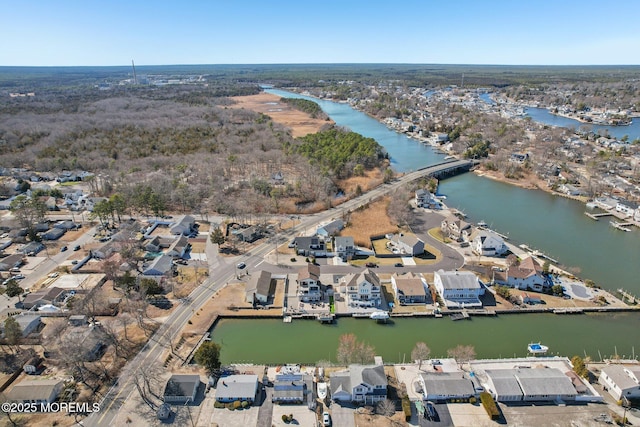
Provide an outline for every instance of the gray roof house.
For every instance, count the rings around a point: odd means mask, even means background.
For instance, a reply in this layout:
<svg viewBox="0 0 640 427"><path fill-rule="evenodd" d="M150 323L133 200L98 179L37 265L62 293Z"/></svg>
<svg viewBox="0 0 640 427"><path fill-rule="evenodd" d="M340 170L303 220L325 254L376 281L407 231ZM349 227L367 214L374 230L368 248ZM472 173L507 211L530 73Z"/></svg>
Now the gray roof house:
<svg viewBox="0 0 640 427"><path fill-rule="evenodd" d="M387 380L383 365L350 365L348 371L336 372L330 376L331 397L335 401L351 401L370 405L386 399L387 395Z"/></svg>
<svg viewBox="0 0 640 427"><path fill-rule="evenodd" d="M394 273L391 278L392 286L396 298L401 305L412 304L424 304L428 300L432 300L427 295L428 286L425 279L410 272L400 275Z"/></svg>
<svg viewBox="0 0 640 427"><path fill-rule="evenodd" d="M192 245L189 242L187 236L181 235L171 243L166 252L166 256L167 255L174 258L184 258L187 254Z"/></svg>
<svg viewBox="0 0 640 427"><path fill-rule="evenodd" d="M400 251L400 252L404 254L408 254L413 256L420 255L424 252L424 242L413 235L406 235L402 233L393 235L391 240Z"/></svg>
<svg viewBox="0 0 640 427"><path fill-rule="evenodd" d="M344 222L340 219L338 219L318 228L316 232L317 235L325 237L332 236L336 234L344 228Z"/></svg>
<svg viewBox="0 0 640 427"><path fill-rule="evenodd" d="M12 268L20 267L24 263L23 254L14 254L6 257L0 260L0 271L8 271Z"/></svg>
<svg viewBox="0 0 640 427"><path fill-rule="evenodd" d="M313 392L312 386L314 381L310 375L300 374L280 374L276 376L274 384L272 399L273 403L297 404L301 404L306 402L308 394Z"/></svg>
<svg viewBox="0 0 640 427"><path fill-rule="evenodd" d="M445 401L453 399L468 399L476 394L475 389L471 380L464 377L464 372L451 372L449 373L425 373L420 375L420 382L422 387L424 399L435 401Z"/></svg>
<svg viewBox="0 0 640 427"><path fill-rule="evenodd" d="M62 390L64 385L63 381L57 380L23 380L12 388L7 394L8 400L14 402L29 403L44 404L54 402Z"/></svg>
<svg viewBox="0 0 640 427"><path fill-rule="evenodd" d="M255 400L258 388L258 375L232 375L230 376L220 378L217 384L215 399L219 402L246 401L251 403Z"/></svg>
<svg viewBox="0 0 640 427"><path fill-rule="evenodd" d="M274 294L272 277L270 272L266 271L261 271L257 274L253 274L246 284L246 301L249 303L254 304L258 303L267 304L269 300Z"/></svg>
<svg viewBox="0 0 640 427"><path fill-rule="evenodd" d="M23 306L25 309L29 309L43 305L50 304L55 304L61 301L66 293L64 289L56 287L49 287L36 292L31 293L26 296L23 301Z"/></svg>
<svg viewBox="0 0 640 427"><path fill-rule="evenodd" d="M187 235L194 231L195 227L195 219L189 215L185 215L180 217L172 224L170 228L171 234L177 235L179 234L183 234Z"/></svg>
<svg viewBox="0 0 640 427"><path fill-rule="evenodd" d="M39 242L34 242L29 243L22 248L19 252L20 252L26 255L33 256L40 252L41 251L45 248L43 244Z"/></svg>
<svg viewBox="0 0 640 427"><path fill-rule="evenodd" d="M22 332L22 336L25 337L39 328L42 323L40 315L33 313L22 313L14 317L14 318L20 326Z"/></svg>
<svg viewBox="0 0 640 427"><path fill-rule="evenodd" d="M488 380L488 388L496 400L501 401L574 401L578 394L570 378L557 368L519 368L515 369L485 370Z"/></svg>
<svg viewBox="0 0 640 427"><path fill-rule="evenodd" d="M482 303L479 298L485 291L478 278L473 272L467 271L447 271L439 270L434 273L434 286L444 301L448 308L461 308L482 307Z"/></svg>
<svg viewBox="0 0 640 427"><path fill-rule="evenodd" d="M636 365L624 365L612 364L602 368L599 381L605 388L616 400L620 400L623 396L629 399L635 399L640 398L640 368Z"/></svg>
<svg viewBox="0 0 640 427"><path fill-rule="evenodd" d="M351 236L336 236L334 239L334 247L333 247L335 254L345 260L355 255L356 249L354 242L354 238Z"/></svg>
<svg viewBox="0 0 640 427"><path fill-rule="evenodd" d="M326 257L327 254L325 245L323 241L321 241L319 237L315 236L311 237L294 237L294 245L296 249L296 254L299 255L305 256Z"/></svg>
<svg viewBox="0 0 640 427"><path fill-rule="evenodd" d="M164 276L168 275L173 272L173 259L169 256L163 254L157 257L144 269L143 274L145 276Z"/></svg>
<svg viewBox="0 0 640 427"><path fill-rule="evenodd" d="M61 228L57 228L55 227L42 234L42 238L46 240L57 240L63 236L66 232L66 230Z"/></svg>
<svg viewBox="0 0 640 427"><path fill-rule="evenodd" d="M163 396L164 403L168 403L185 404L194 402L201 382L199 375L172 375L166 384Z"/></svg>

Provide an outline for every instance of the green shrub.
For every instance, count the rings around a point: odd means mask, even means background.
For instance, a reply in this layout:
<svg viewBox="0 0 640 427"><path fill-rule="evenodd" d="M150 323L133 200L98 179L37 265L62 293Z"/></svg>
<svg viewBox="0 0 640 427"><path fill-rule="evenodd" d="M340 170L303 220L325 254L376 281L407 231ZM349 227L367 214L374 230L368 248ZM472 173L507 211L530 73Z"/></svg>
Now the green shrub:
<svg viewBox="0 0 640 427"><path fill-rule="evenodd" d="M497 420L500 416L500 412L492 396L487 392L481 392L480 395L480 399L483 406L488 414L492 420Z"/></svg>
<svg viewBox="0 0 640 427"><path fill-rule="evenodd" d="M250 405L248 401L242 401L241 404L242 408L246 408Z"/></svg>
<svg viewBox="0 0 640 427"><path fill-rule="evenodd" d="M216 400L214 403L214 408L220 409L225 408L225 404Z"/></svg>
<svg viewBox="0 0 640 427"><path fill-rule="evenodd" d="M411 417L411 403L407 395L402 398L402 409L404 413L406 421L410 421Z"/></svg>

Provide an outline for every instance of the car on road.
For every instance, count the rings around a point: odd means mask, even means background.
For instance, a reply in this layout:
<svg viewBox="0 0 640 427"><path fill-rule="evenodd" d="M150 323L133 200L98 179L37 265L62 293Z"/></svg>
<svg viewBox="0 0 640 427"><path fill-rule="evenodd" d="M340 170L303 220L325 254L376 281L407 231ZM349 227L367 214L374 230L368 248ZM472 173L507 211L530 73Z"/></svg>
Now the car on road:
<svg viewBox="0 0 640 427"><path fill-rule="evenodd" d="M247 265L243 262L241 262L237 264L237 268L240 269L244 269L246 266Z"/></svg>
<svg viewBox="0 0 640 427"><path fill-rule="evenodd" d="M26 277L22 274L18 274L14 276L13 275L13 279L17 280L21 280L25 278Z"/></svg>
<svg viewBox="0 0 640 427"><path fill-rule="evenodd" d="M74 265L78 264L78 260L73 260L72 263L72 265Z"/></svg>
<svg viewBox="0 0 640 427"><path fill-rule="evenodd" d="M368 262L364 265L369 268L374 268L378 267L378 264L377 264L373 262Z"/></svg>
<svg viewBox="0 0 640 427"><path fill-rule="evenodd" d="M66 246L62 246L60 250L60 252L64 252L68 250L68 247Z"/></svg>
<svg viewBox="0 0 640 427"><path fill-rule="evenodd" d="M76 251L80 250L81 249L80 245L75 245L77 246L74 246L73 250Z"/></svg>
<svg viewBox="0 0 640 427"><path fill-rule="evenodd" d="M323 426L327 427L331 426L331 418L329 413L325 411L323 414Z"/></svg>
<svg viewBox="0 0 640 427"><path fill-rule="evenodd" d="M397 262L399 263L395 263L394 266L397 267L402 267L404 266L403 263Z"/></svg>

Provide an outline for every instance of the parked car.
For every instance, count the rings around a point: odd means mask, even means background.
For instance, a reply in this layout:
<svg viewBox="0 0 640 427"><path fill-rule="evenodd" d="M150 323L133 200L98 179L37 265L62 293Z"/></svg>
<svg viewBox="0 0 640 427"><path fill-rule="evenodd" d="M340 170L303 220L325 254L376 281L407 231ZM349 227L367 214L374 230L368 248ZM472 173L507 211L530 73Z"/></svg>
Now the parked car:
<svg viewBox="0 0 640 427"><path fill-rule="evenodd" d="M13 279L17 280L21 280L25 278L26 277L22 274L18 274L14 276L13 275Z"/></svg>
<svg viewBox="0 0 640 427"><path fill-rule="evenodd" d="M364 265L369 268L374 268L378 267L378 264L377 264L373 262L368 262Z"/></svg>
<svg viewBox="0 0 640 427"><path fill-rule="evenodd" d="M74 265L78 264L78 260L73 260L72 263L72 265Z"/></svg>
<svg viewBox="0 0 640 427"><path fill-rule="evenodd" d="M397 263L395 263L394 266L397 267L402 267L404 266L403 263L399 262Z"/></svg>
<svg viewBox="0 0 640 427"><path fill-rule="evenodd" d="M244 269L246 266L247 265L243 262L241 262L237 264L237 268L240 269Z"/></svg>
<svg viewBox="0 0 640 427"><path fill-rule="evenodd" d="M431 401L427 401L425 407L425 413L428 419L433 421L437 421L438 415L434 405Z"/></svg>
<svg viewBox="0 0 640 427"><path fill-rule="evenodd" d="M325 411L323 414L323 426L327 427L331 426L331 418L329 413Z"/></svg>
<svg viewBox="0 0 640 427"><path fill-rule="evenodd" d="M79 245L75 245L77 246L74 246L73 250L76 251L80 250L81 248L81 246Z"/></svg>
<svg viewBox="0 0 640 427"><path fill-rule="evenodd" d="M62 248L61 246L60 252L64 252L68 250L68 247L67 246L63 246Z"/></svg>

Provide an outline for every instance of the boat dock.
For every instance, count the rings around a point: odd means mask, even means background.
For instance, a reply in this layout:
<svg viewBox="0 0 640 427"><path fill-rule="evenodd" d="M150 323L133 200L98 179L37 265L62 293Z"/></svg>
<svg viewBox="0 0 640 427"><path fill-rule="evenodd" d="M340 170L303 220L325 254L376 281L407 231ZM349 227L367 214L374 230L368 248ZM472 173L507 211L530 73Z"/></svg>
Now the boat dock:
<svg viewBox="0 0 640 427"><path fill-rule="evenodd" d="M456 320L470 319L470 318L469 314L465 311L458 313L454 313L450 314L450 316L451 320L458 321Z"/></svg>
<svg viewBox="0 0 640 427"><path fill-rule="evenodd" d="M635 225L632 223L628 222L624 223L622 222L610 221L610 225L616 229L627 232L631 231L630 226Z"/></svg>
<svg viewBox="0 0 640 427"><path fill-rule="evenodd" d="M554 309L553 312L555 314L583 314L584 310L581 308L576 308L578 307L570 308L572 307L568 308L564 308Z"/></svg>
<svg viewBox="0 0 640 427"><path fill-rule="evenodd" d="M590 218L598 222L599 218L609 216L613 216L613 213L609 212L599 213L595 214L588 212L585 211L584 214Z"/></svg>

